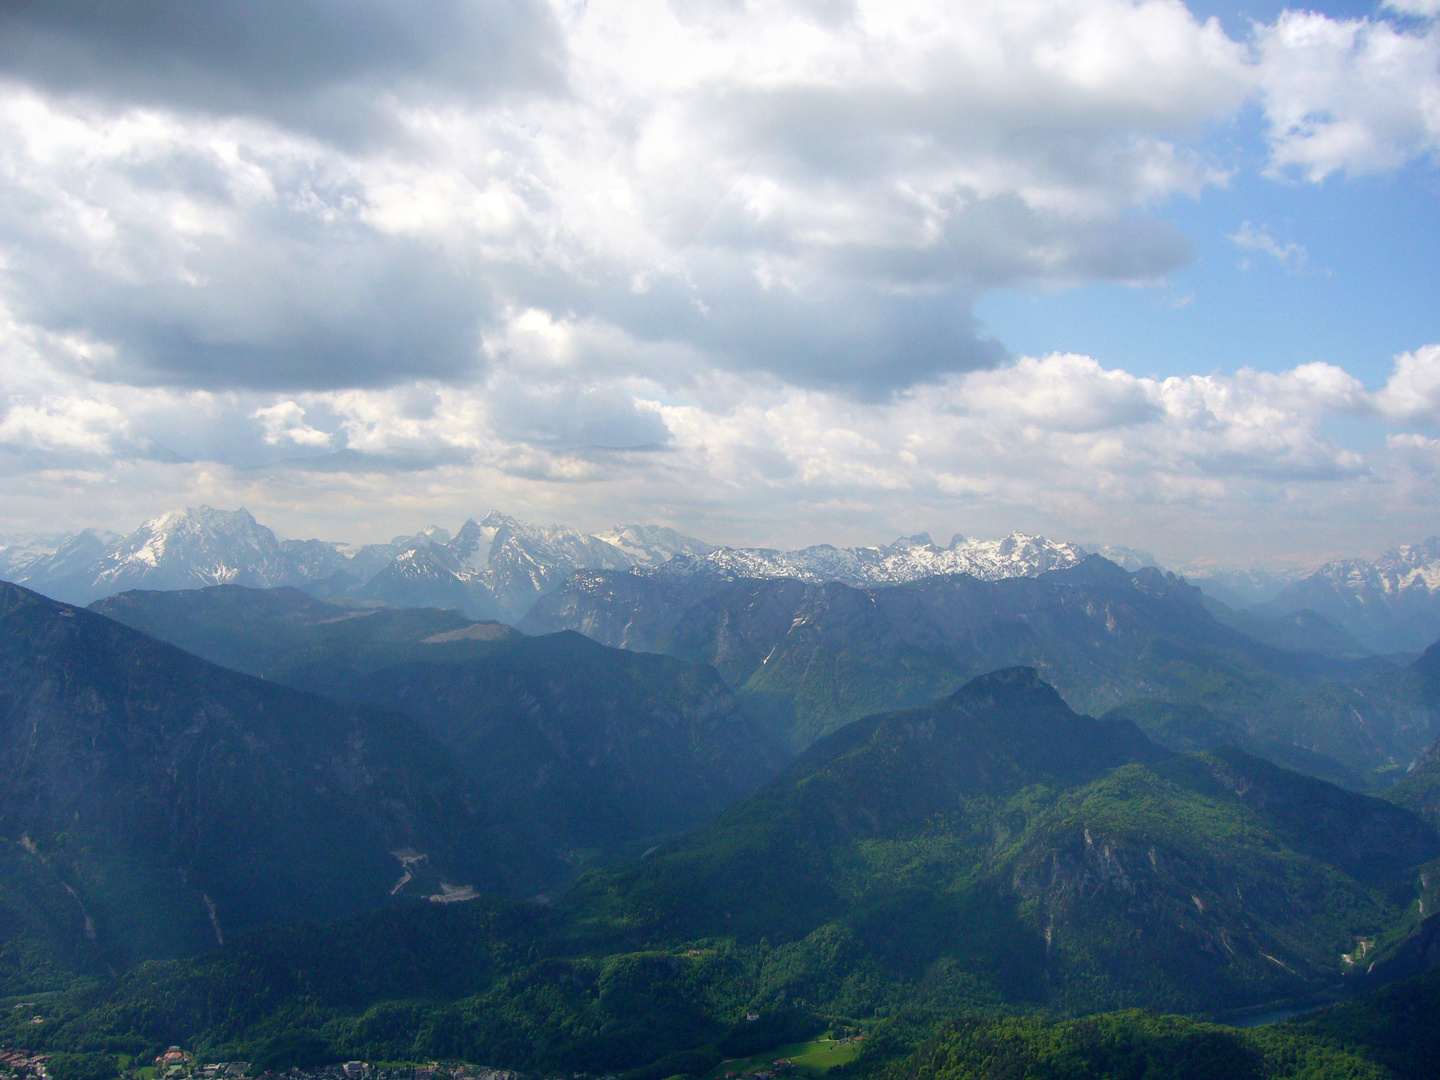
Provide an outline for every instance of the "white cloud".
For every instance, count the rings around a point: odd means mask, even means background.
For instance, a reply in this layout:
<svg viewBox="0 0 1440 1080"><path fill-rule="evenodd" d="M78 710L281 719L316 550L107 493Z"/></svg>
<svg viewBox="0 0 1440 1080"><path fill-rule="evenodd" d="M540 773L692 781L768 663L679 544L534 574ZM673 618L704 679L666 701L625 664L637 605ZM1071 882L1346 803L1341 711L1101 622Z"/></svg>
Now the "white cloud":
<svg viewBox="0 0 1440 1080"><path fill-rule="evenodd" d="M0 419L0 443L24 450L51 452L59 451L108 456L114 451L116 442L124 439L128 432L127 420L118 408L105 402L71 398L46 398L36 403L13 403Z"/></svg>
<svg viewBox="0 0 1440 1080"><path fill-rule="evenodd" d="M1130 212L1223 179L1224 170L1184 143L1202 125L1235 109L1252 85L1243 47L1172 0L1033 0L1025 4L861 3L829 20L805 5L711 7L655 2L557 7L552 23L566 44L565 93L436 98L432 83L398 83L376 99L388 134L381 144L328 139L322 122L267 107L256 112L112 98L57 97L29 83L0 88L0 239L11 255L0 281L14 310L39 327L79 329L112 350L90 373L113 379L222 388L316 389L433 378L463 383L484 363L481 349L514 310L619 329L640 342L696 351L721 368L772 371L793 382L849 386L870 394L1000 359L996 345L980 341L968 307L978 291L1011 284L1157 280L1189 259L1188 243L1170 225Z"/></svg>
<svg viewBox="0 0 1440 1080"><path fill-rule="evenodd" d="M1427 18L1433 18L1440 17L1440 0L1385 0L1381 7L1401 14Z"/></svg>
<svg viewBox="0 0 1440 1080"><path fill-rule="evenodd" d="M1383 388L1375 394L1375 405L1381 413L1390 418L1402 422L1440 425L1440 345L1428 345L1396 357L1395 370Z"/></svg>
<svg viewBox="0 0 1440 1080"><path fill-rule="evenodd" d="M1009 358L973 318L972 301L990 289L1160 282L1190 258L1189 241L1155 209L1227 182L1235 169L1209 136L1257 101L1268 122L1272 171L1307 180L1385 170L1435 153L1440 125L1434 0L1390 0L1393 19L1344 20L1290 12L1238 42L1175 0L867 0L846 5L663 2L554 4L488 0L444 8L401 56L348 36L326 62L286 76L203 67L216 36L174 28L127 56L104 26L76 32L95 65L64 91L31 54L0 40L0 221L0 443L8 482L34 500L104 481L158 499L283 507L294 491L341 523L432 508L490 503L550 516L695 514L719 538L783 539L811 514L842 529L913 528L907 513L973 514L994 524L1113 536L1126 515L1140 531L1213 513L1215 525L1301 519L1336 500L1369 506L1428 436L1391 432L1387 450L1348 448L1326 433L1337 415L1386 425L1435 423L1440 409L1435 345L1399 357L1391 381L1373 395L1338 366L1150 379L1077 354ZM1247 220L1230 240L1298 272L1308 253ZM360 4L357 26L387 25L389 6ZM510 12L524 40L491 31Z"/></svg>
<svg viewBox="0 0 1440 1080"><path fill-rule="evenodd" d="M1243 250L1260 252L1273 258L1290 273L1298 273L1308 261L1308 252L1304 246L1294 242L1281 245L1264 226L1257 227L1247 220L1243 222L1238 231L1228 238ZM1248 267L1248 261L1243 265Z"/></svg>
<svg viewBox="0 0 1440 1080"><path fill-rule="evenodd" d="M273 445L287 442L304 447L330 447L332 436L305 423L306 410L292 400L286 400L255 410L247 415L252 419L259 420L264 428L264 442Z"/></svg>
<svg viewBox="0 0 1440 1080"><path fill-rule="evenodd" d="M974 374L965 379L957 406L972 416L1006 420L1021 426L1076 433L1107 430L1155 420L1161 413L1153 383L1137 379L1122 370L1107 370L1091 357L1055 354L1041 359L1021 357L1012 365L994 371Z"/></svg>
<svg viewBox="0 0 1440 1080"><path fill-rule="evenodd" d="M144 49L174 50L185 76L167 97L137 59L132 71L109 44L88 90L58 96L31 60L10 59L12 81L0 87L0 299L37 333L86 341L86 354L51 358L93 377L150 385L286 392L480 379L500 348L540 361L538 326L569 328L571 376L617 364L610 340L678 358L681 379L703 368L768 373L793 384L842 388L872 398L951 372L990 367L1004 358L970 313L974 299L992 288L1159 281L1191 258L1187 238L1146 209L1226 181L1232 168L1201 149L1207 125L1230 118L1260 88L1271 127L1275 167L1319 178L1336 169L1385 169L1435 147L1437 30L1288 13L1257 32L1252 49L1172 0L1061 0L859 3L824 13L807 4L725 5L644 2L539 8L496 1L471 20L446 6L440 17L460 39L421 36L408 60L434 70L405 77L361 42L334 60L350 108L367 62L387 92L367 96L363 133L342 134L323 114L338 102L307 73L287 89L268 74L230 106L194 60L210 41L181 33ZM474 95L457 90L464 33L483 31L513 7L514 26L535 30L532 62L494 67ZM1253 226L1234 238L1297 269L1306 253ZM365 6L360 21L392 17Z"/></svg>
<svg viewBox="0 0 1440 1080"><path fill-rule="evenodd" d="M1255 38L1261 61L1263 103L1269 130L1272 169L1279 173L1292 170L1315 182L1337 171L1360 174L1388 171L1416 158L1434 157L1440 149L1440 27L1433 23L1412 29L1401 29L1384 20L1335 20L1319 13L1284 11L1274 25L1261 28ZM1428 4L1407 4L1406 11L1429 15Z"/></svg>
<svg viewBox="0 0 1440 1080"><path fill-rule="evenodd" d="M459 389L441 383L272 397L182 394L76 381L71 396L15 402L0 421L0 444L16 522L47 489L81 520L111 505L108 526L133 526L132 504L156 510L195 499L269 509L269 518L292 534L381 539L427 520L457 521L488 506L601 527L614 517L668 521L718 540L787 543L882 540L923 527L985 535L1020 527L1072 537L1114 535L1187 556L1222 549L1236 559L1284 548L1368 549L1376 514L1393 530L1423 530L1440 491L1434 438L1393 428L1435 416L1432 382L1440 345L1398 356L1390 383L1372 393L1340 367L1310 363L1285 372L1152 378L1071 354L1025 357L992 370L952 375L879 404L859 404L843 393L773 384L756 388L742 375L713 375L677 396L658 383L619 377L597 384L560 380L536 384L497 372L484 384ZM1385 447L1361 451L1326 433L1337 416L1389 427ZM122 418L142 415L147 436L196 458L167 464L144 451ZM104 469L56 460L60 452L97 457ZM196 431L235 429L208 451ZM105 502L82 493L103 478Z"/></svg>

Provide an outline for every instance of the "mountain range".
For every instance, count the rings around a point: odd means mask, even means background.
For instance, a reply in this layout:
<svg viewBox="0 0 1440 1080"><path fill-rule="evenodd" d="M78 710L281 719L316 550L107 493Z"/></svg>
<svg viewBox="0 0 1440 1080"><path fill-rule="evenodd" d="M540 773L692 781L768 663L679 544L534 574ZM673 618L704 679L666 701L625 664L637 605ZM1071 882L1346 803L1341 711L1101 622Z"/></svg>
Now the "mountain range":
<svg viewBox="0 0 1440 1080"><path fill-rule="evenodd" d="M317 596L349 596L369 603L456 608L471 617L517 622L579 570L624 570L690 584L696 592L744 579L790 578L809 584L839 583L858 588L903 584L935 576L967 574L989 582L1073 566L1088 554L1101 554L1129 571L1160 565L1151 553L1123 547L1082 545L1015 533L999 540L974 540L957 534L943 547L924 533L872 547L813 546L796 550L717 546L656 525L619 525L595 535L562 525L536 525L495 512L465 522L454 535L435 525L381 544L357 545L321 540L282 540L244 510L229 512L203 507L167 512L125 536L96 531L0 538L0 576L63 601L82 605L130 589L178 589L220 584L299 587ZM1214 615L1255 637L1286 648L1307 648L1336 655L1420 653L1440 635L1440 537L1394 549L1375 560L1348 559L1331 562L1309 573L1201 568L1189 576L1210 598Z"/></svg>
<svg viewBox="0 0 1440 1080"><path fill-rule="evenodd" d="M986 581L963 575L872 588L771 579L701 585L695 576L671 574L679 559L652 573L582 571L537 604L519 627L534 634L572 628L607 644L658 652L714 666L775 736L794 750L867 713L929 702L988 670L1019 664L1034 666L1076 709L1098 715L1122 705L1162 742L1174 735L1174 709L1187 708L1199 740L1176 748L1242 745L1278 762L1354 786L1384 788L1426 750L1440 731L1440 692L1424 677L1377 657L1347 659L1275 647L1217 618L1200 590L1151 566L1130 573L1097 555L1077 564L1032 576Z"/></svg>
<svg viewBox="0 0 1440 1080"><path fill-rule="evenodd" d="M0 587L0 992L50 988L78 973L117 971L144 959L193 953L250 928L300 919L330 918L418 900L456 901L484 893L528 896L561 887L582 867L636 853L703 823L774 776L782 759L712 670L665 657L611 650L572 633L533 638L449 611L342 608L293 590L212 589L128 594L104 602L139 621L168 619L196 638L190 653L97 613L53 601L15 585Z"/></svg>
<svg viewBox="0 0 1440 1080"><path fill-rule="evenodd" d="M228 512L202 507L167 513L122 538L89 530L63 539L49 552L40 541L9 544L3 552L11 579L68 602L82 604L129 589L179 589L231 583L256 587L299 586L319 595L343 595L399 606L455 607L475 617L519 620L538 597L554 590L578 569L652 569L680 556L691 573L707 579L735 580L744 577L792 577L815 582L837 580L856 584L907 581L938 574L969 573L988 579L1031 573L1076 562L1086 553L1076 546L1015 534L1000 541L972 541L958 535L943 549L923 535L872 548L836 548L826 545L794 551L719 548L659 526L623 525L593 536L562 525L534 525L495 512L465 522L454 536L435 525L384 544L357 546L317 540L281 540L244 510Z"/></svg>
<svg viewBox="0 0 1440 1080"><path fill-rule="evenodd" d="M834 727L871 711L921 703L999 665L1034 664L1074 706L1093 713L1147 699L1209 710L1208 733L1193 745L1239 744L1279 762L1360 788L1382 787L1427 749L1437 718L1433 697L1364 657L1386 646L1396 668L1429 645L1430 581L1440 579L1440 540L1395 551L1373 564L1332 564L1260 606L1238 611L1167 576L1149 553L1108 547L1137 577L1082 571L1084 548L1016 534L995 542L957 536L943 548L922 534L872 548L813 547L796 551L719 548L656 526L621 526L594 536L561 526L535 526L495 513L465 523L454 536L436 526L386 544L357 547L317 540L283 541L247 513L202 508L165 514L123 539L87 532L66 538L47 556L42 538L6 548L14 576L47 593L77 602L131 588L173 592L221 582L260 587L289 587L362 605L456 609L471 618L507 618L529 634L574 630L611 647L664 653L694 663L714 665L778 746L794 752Z"/></svg>
<svg viewBox="0 0 1440 1080"><path fill-rule="evenodd" d="M963 574L866 589L785 579L748 579L701 588L695 577L668 578L664 572L598 571L579 572L521 622L530 639L499 623L475 623L454 611L365 607L343 599L318 600L295 589L255 590L233 585L186 591L133 591L95 602L92 609L215 662L297 688L406 712L457 753L471 754L465 731L486 731L504 709L561 709L541 724L553 746L588 694L590 714L640 718L638 731L663 732L654 702L685 717L684 730L713 706L733 719L721 728L738 739L721 757L737 763L736 777L764 777L783 756L868 713L929 702L985 671L1017 664L1035 665L1077 709L1097 714L1116 709L1169 748L1185 751L1231 745L1357 789L1383 790L1428 748L1440 728L1440 689L1424 659L1400 668L1383 658L1343 659L1275 648L1215 619L1196 588L1150 567L1132 573L1092 556L1074 567L990 583ZM673 775L654 757L645 758L657 788L626 812L638 823L682 780L698 794L697 777ZM557 807L576 798L552 799L548 784L568 772L548 751L536 757L511 746L504 760L547 762L532 790ZM636 698L619 671L648 665L646 698ZM741 788L722 786L712 800L692 803L701 816L720 810ZM628 768L618 759L585 751L595 776ZM598 846L562 828L576 850ZM604 747L631 745L633 738L604 736ZM588 646L575 630L612 649ZM501 684L481 669L507 673ZM503 776L486 783L502 791Z"/></svg>
<svg viewBox="0 0 1440 1080"><path fill-rule="evenodd" d="M1440 537L1432 537L1422 543L1398 546L1375 560L1345 559L1327 563L1309 576L1286 587L1276 597L1258 606L1259 613L1283 615L1300 610L1314 611L1350 632L1366 647L1378 653L1416 651L1440 638Z"/></svg>
<svg viewBox="0 0 1440 1080"><path fill-rule="evenodd" d="M1176 575L1092 556L1025 576L929 575L892 585L740 576L712 554L671 553L644 567L577 570L538 602L520 630L446 608L385 606L372 598L233 584L114 593L83 610L7 584L0 600L0 986L20 1007L0 1012L0 1043L51 1052L57 1080L105 1080L120 1054L147 1061L172 1044L280 1070L342 1060L458 1059L550 1073L626 1074L626 1080L720 1075L724 1061L778 1052L826 1030L865 1034L853 1068L866 1079L930 1069L932 1044L960 1060L984 1047L1022 1064L1057 1039L1086 1060L1152 1054L1159 1075L1213 1075L1219 1059L1255 1077L1424 1075L1425 1043L1381 1026L1432 1008L1427 970L1440 964L1439 643L1417 658L1339 657L1258 641ZM1373 991L1339 1018L1255 1034L1181 1018L1096 1011L1141 1008L1210 1017L1313 1006ZM458 539L430 529L431 548Z"/></svg>

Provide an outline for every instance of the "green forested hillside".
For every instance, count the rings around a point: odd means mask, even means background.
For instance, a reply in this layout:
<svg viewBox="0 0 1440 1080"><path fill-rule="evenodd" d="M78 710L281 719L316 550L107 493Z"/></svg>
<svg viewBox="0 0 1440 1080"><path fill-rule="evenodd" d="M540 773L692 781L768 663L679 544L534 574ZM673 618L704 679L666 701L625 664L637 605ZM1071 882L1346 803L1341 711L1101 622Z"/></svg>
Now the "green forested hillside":
<svg viewBox="0 0 1440 1080"><path fill-rule="evenodd" d="M1315 1000L1363 988L1368 957L1415 914L1419 869L1440 856L1435 830L1405 809L1286 771L1235 750L1175 757L1147 741L1133 726L1077 716L1030 669L986 675L937 705L869 718L818 742L775 782L698 832L631 863L592 872L551 905L482 899L444 909L400 909L328 926L273 928L195 960L140 967L114 983L48 1002L45 1023L16 1036L71 1052L187 1043L218 1056L286 1063L299 1056L393 1060L448 1056L536 1070L636 1070L637 1080L708 1071L720 1061L806 1038L830 1024L862 1024L873 1036L866 1069L890 1068L958 1014L992 1017L992 1027L944 1029L972 1033L946 1053L962 1062L982 1035L1027 1069L1093 1059L1118 1069L1131 1051L1158 1061L1251 1061L1258 1076L1331 1075L1348 1060L1341 1049L1128 1015L1079 1026L1002 1019L1020 1013L1075 1015L1133 1006L1202 1013Z"/></svg>
<svg viewBox="0 0 1440 1080"><path fill-rule="evenodd" d="M1337 1048L1381 1065L1397 1077L1421 1080L1440 1073L1440 970L1390 984L1352 1000L1284 1025L1281 1034L1294 1035L1329 1048Z"/></svg>
<svg viewBox="0 0 1440 1080"><path fill-rule="evenodd" d="M868 942L866 955L900 981L933 978L940 969L963 970L982 998L1030 1000L1075 1009L1145 1005L1188 1011L1301 995L1341 979L1351 968L1341 958L1403 916L1419 892L1413 870L1440 853L1434 830L1407 812L1231 750L1169 760L1132 727L1075 716L1033 673L1022 669L979 678L946 702L856 723L814 746L774 785L697 834L639 863L582 880L566 902L673 935L790 938L797 958L807 955L811 936L841 935ZM832 965L817 960L811 972L797 959L797 994L840 993ZM826 981L831 990L805 990L804 979Z"/></svg>

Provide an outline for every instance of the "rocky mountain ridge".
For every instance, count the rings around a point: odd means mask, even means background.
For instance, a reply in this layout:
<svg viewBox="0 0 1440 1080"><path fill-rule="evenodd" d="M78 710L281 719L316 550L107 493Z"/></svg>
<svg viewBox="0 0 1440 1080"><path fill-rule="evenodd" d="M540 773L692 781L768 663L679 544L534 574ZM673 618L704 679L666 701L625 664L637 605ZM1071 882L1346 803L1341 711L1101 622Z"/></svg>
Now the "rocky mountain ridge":
<svg viewBox="0 0 1440 1080"><path fill-rule="evenodd" d="M452 606L471 616L515 622L580 571L626 571L697 589L747 579L792 578L811 585L835 582L859 588L907 583L929 577L964 574L988 581L1031 576L1076 565L1089 554L1099 554L1130 570L1160 565L1150 552L1115 546L1084 545L1020 533L986 541L956 534L943 546L924 533L873 546L837 547L826 543L798 549L717 546L657 525L621 524L594 535L562 524L536 525L495 511L466 521L455 534L433 525L385 544L355 545L318 539L283 540L244 510L222 511L205 506L164 513L124 537L93 531L0 538L0 575L63 601L82 604L134 588L171 589L236 584L258 587L295 586L317 596L343 596L395 606ZM1440 540L1440 536L1393 549L1376 559L1349 558L1330 562L1309 574L1203 570L1186 576L1215 601L1245 614L1237 629L1290 648L1295 616L1322 634L1331 652L1420 653L1440 635Z"/></svg>
<svg viewBox="0 0 1440 1080"><path fill-rule="evenodd" d="M922 534L879 546L843 548L821 545L795 550L718 547L661 526L622 524L595 535L564 526L527 523L496 511L466 521L454 535L436 525L387 543L359 546L324 540L282 540L243 509L232 512L203 507L166 512L123 538L88 530L53 541L49 553L42 538L30 538L2 549L15 552L3 570L17 582L66 602L85 604L129 589L180 589L232 584L260 587L296 586L319 596L344 595L388 605L455 607L477 618L521 619L538 598L554 591L578 570L626 570L712 580L791 577L810 582L839 581L855 585L899 583L939 575L966 573L988 580L1028 575L1075 564L1087 554L1080 546L1017 533L998 540L971 540L957 534L944 548Z"/></svg>

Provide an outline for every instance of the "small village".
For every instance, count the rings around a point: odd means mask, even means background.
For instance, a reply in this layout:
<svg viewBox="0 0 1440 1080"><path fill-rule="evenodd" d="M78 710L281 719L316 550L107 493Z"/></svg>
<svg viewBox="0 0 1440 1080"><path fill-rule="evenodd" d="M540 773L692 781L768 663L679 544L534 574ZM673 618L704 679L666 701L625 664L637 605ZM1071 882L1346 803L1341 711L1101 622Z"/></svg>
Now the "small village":
<svg viewBox="0 0 1440 1080"><path fill-rule="evenodd" d="M531 1080L519 1072L462 1062L396 1063L374 1064L357 1060L304 1070L293 1067L284 1073L260 1069L247 1062L201 1062L178 1046L173 1046L155 1059L154 1080L238 1080L249 1077L253 1080ZM148 1076L140 1075L137 1080L150 1080ZM141 1075L152 1070L138 1070Z"/></svg>
<svg viewBox="0 0 1440 1080"><path fill-rule="evenodd" d="M295 1068L282 1072L260 1069L247 1062L204 1062L178 1046L172 1046L147 1065L142 1065L124 1074L136 1080L323 1080L536 1080L518 1072L461 1062L385 1063L378 1066L362 1061L350 1061L307 1070ZM52 1080L45 1066L47 1056L20 1049L0 1047L0 1080ZM593 1080L586 1076L560 1078L556 1080ZM595 1077L594 1080L615 1080L611 1077Z"/></svg>
<svg viewBox="0 0 1440 1080"><path fill-rule="evenodd" d="M392 1063L374 1064L357 1060L308 1069L293 1068L280 1072L259 1068L245 1061L203 1061L178 1046L171 1046L150 1064L117 1073L117 1080L123 1076L133 1080L617 1080L611 1075L576 1074L572 1076L534 1077L520 1072L464 1062ZM0 1047L0 1080L52 1080L45 1066L46 1056L21 1049ZM738 1067L719 1067L713 1075L724 1080L777 1080L800 1072L792 1060L783 1057L768 1061L751 1059ZM859 1040L845 1039L836 1041L850 1043Z"/></svg>
<svg viewBox="0 0 1440 1080"><path fill-rule="evenodd" d="M44 1065L44 1055L31 1054L24 1050L9 1048L0 1048L0 1080L50 1080Z"/></svg>

